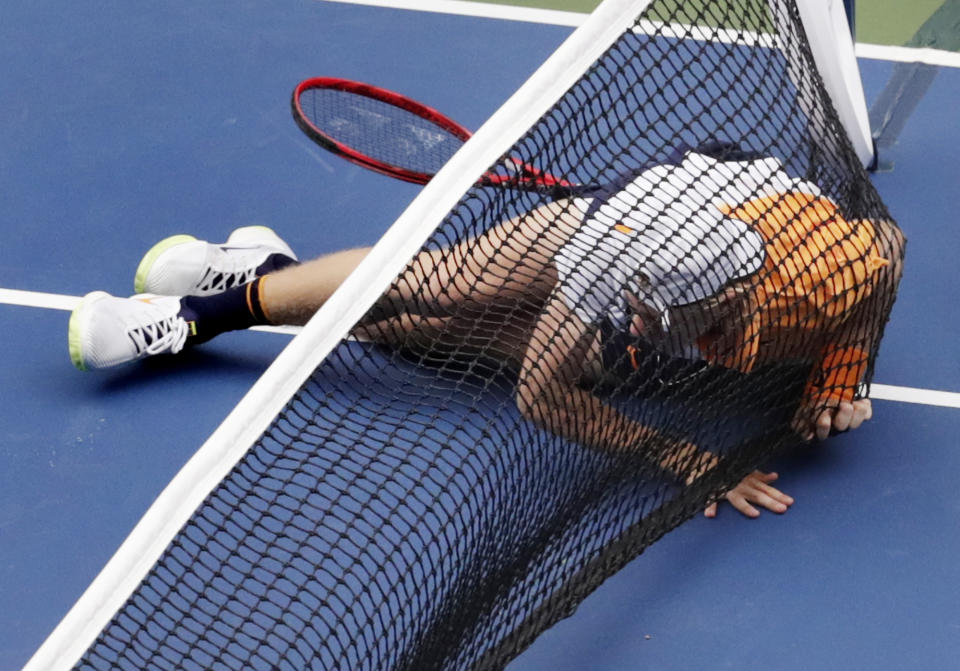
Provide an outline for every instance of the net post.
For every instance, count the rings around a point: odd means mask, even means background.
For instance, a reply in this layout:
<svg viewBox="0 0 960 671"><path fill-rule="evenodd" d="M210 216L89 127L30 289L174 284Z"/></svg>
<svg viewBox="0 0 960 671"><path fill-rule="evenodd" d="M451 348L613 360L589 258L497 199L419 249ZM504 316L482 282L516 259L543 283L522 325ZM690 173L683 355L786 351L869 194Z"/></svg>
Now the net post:
<svg viewBox="0 0 960 671"><path fill-rule="evenodd" d="M833 103L835 109L861 163L865 168L875 163L874 147L867 108L846 10L840 0L796 0L796 4L816 66ZM778 25L783 35L793 34L787 25ZM775 21L780 14L774 10Z"/></svg>

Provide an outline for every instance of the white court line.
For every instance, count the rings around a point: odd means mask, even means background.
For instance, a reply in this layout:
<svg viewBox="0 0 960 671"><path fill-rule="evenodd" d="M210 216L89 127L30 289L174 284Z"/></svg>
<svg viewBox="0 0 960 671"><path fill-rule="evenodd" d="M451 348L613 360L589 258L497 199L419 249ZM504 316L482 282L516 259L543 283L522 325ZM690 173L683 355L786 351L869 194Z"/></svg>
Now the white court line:
<svg viewBox="0 0 960 671"><path fill-rule="evenodd" d="M583 23L590 14L585 13L524 7L460 0L320 0L386 8L438 13L473 17L519 21L573 27L577 27Z"/></svg>
<svg viewBox="0 0 960 671"><path fill-rule="evenodd" d="M0 288L0 303L4 304L72 311L80 301L80 297L46 293Z"/></svg>
<svg viewBox="0 0 960 671"><path fill-rule="evenodd" d="M482 18L518 21L578 28L590 15L585 13L458 0L321 0L350 4ZM723 30L680 24L669 24L653 21L642 21L633 28L637 33L679 38L692 36L703 39L735 44L753 44L770 45L770 36L747 31Z"/></svg>
<svg viewBox="0 0 960 671"><path fill-rule="evenodd" d="M585 13L524 7L460 0L320 0L320 1L437 13L483 18L517 21L572 27L578 27L590 15ZM960 68L960 53L936 49L857 43L854 51L859 58L917 63Z"/></svg>
<svg viewBox="0 0 960 671"><path fill-rule="evenodd" d="M896 386L877 384L870 384L870 397L874 399L952 408L960 408L960 393Z"/></svg>
<svg viewBox="0 0 960 671"><path fill-rule="evenodd" d="M871 398L875 399L952 408L960 408L960 393L878 384L871 384ZM0 304L4 304L70 311L79 303L81 297L28 291L5 289L0 288ZM294 326L259 326L250 330L295 336L302 328Z"/></svg>
<svg viewBox="0 0 960 671"><path fill-rule="evenodd" d="M911 63L922 63L931 65L960 68L960 53L946 51L937 49L879 45L864 43L856 43L855 48L856 55L861 58Z"/></svg>
<svg viewBox="0 0 960 671"><path fill-rule="evenodd" d="M4 304L60 310L71 312L79 303L82 297L65 295L0 288L0 304ZM296 335L303 328L296 326L257 326L250 329L251 330L289 335Z"/></svg>

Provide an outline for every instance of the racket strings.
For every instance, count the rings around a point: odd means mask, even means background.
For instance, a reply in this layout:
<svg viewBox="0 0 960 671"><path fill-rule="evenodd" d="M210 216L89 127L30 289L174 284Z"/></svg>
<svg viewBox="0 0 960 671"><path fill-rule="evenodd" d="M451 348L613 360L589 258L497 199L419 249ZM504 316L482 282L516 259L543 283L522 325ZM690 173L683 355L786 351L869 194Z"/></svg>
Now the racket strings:
<svg viewBox="0 0 960 671"><path fill-rule="evenodd" d="M442 167L463 143L461 138L431 120L391 103L346 91L331 89L310 89L300 94L301 107L307 120L316 131L338 145L373 162L413 172L433 175Z"/></svg>

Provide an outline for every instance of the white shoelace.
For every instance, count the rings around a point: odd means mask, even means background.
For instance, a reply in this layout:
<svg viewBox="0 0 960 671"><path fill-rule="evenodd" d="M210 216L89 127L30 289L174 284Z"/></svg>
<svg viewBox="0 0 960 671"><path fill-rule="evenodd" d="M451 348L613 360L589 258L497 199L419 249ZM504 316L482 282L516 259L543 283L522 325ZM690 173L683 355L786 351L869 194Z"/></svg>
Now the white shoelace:
<svg viewBox="0 0 960 671"><path fill-rule="evenodd" d="M251 268L239 271L225 272L218 269L210 268L207 269L203 278L198 282L197 287L199 290L217 293L224 291L228 289L248 283L256 278L255 268Z"/></svg>
<svg viewBox="0 0 960 671"><path fill-rule="evenodd" d="M127 332L137 351L138 355L153 355L168 352L174 355L183 349L189 329L185 320L177 315L170 317L152 321L148 323L141 322L136 326L130 327Z"/></svg>
<svg viewBox="0 0 960 671"><path fill-rule="evenodd" d="M214 260L210 262L202 277L197 283L197 288L205 292L219 293L228 289L248 283L256 279L256 268L272 253L281 253L280 250L268 252L267 256L258 259L258 255L252 250L248 253L235 256L218 249L218 253Z"/></svg>

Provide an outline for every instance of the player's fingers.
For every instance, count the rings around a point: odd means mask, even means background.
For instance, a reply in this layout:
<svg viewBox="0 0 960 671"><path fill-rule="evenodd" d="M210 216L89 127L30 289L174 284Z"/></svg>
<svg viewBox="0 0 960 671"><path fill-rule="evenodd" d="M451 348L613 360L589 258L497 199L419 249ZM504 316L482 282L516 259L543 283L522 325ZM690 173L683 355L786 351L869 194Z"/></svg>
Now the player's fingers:
<svg viewBox="0 0 960 671"><path fill-rule="evenodd" d="M862 425L862 423L872 418L872 405L869 399L860 399L854 402L854 411L850 426L851 429L855 429Z"/></svg>
<svg viewBox="0 0 960 671"><path fill-rule="evenodd" d="M790 505L778 498L764 494L760 494L753 499L753 503L775 513L782 513L786 512Z"/></svg>
<svg viewBox="0 0 960 671"><path fill-rule="evenodd" d="M705 517L710 518L715 518L717 513L718 504L715 502L707 506L704 512Z"/></svg>
<svg viewBox="0 0 960 671"><path fill-rule="evenodd" d="M746 494L748 497L764 495L789 505L793 503L793 498L770 485L779 478L778 473L774 472L767 473L755 471L748 480L750 487Z"/></svg>
<svg viewBox="0 0 960 671"><path fill-rule="evenodd" d="M820 440L825 440L829 435L831 429L833 413L832 409L825 409L819 416L815 425L815 431L816 437Z"/></svg>
<svg viewBox="0 0 960 671"><path fill-rule="evenodd" d="M757 497L764 497L768 499L773 500L788 506L793 504L794 500L792 497L773 487L764 484L757 488ZM761 503L758 499L757 503Z"/></svg>
<svg viewBox="0 0 960 671"><path fill-rule="evenodd" d="M732 494L727 496L727 499L735 509L747 517L754 518L759 517L760 513L744 496L737 494Z"/></svg>
<svg viewBox="0 0 960 671"><path fill-rule="evenodd" d="M811 419L807 411L801 411L796 414L793 419L791 425L793 429L800 437L803 441L807 442L812 441L815 437L816 421Z"/></svg>
<svg viewBox="0 0 960 671"><path fill-rule="evenodd" d="M813 437L813 433L809 428L809 420L801 414L797 414L793 419L791 423L792 428L800 437L804 441L810 441Z"/></svg>
<svg viewBox="0 0 960 671"><path fill-rule="evenodd" d="M854 415L854 405L850 402L841 402L833 413L832 425L835 430L840 431L845 431L849 429Z"/></svg>
<svg viewBox="0 0 960 671"><path fill-rule="evenodd" d="M785 512L789 506L793 503L793 499L777 489L761 483L757 483L754 487L744 493L744 498L749 502L760 506L774 512L781 513Z"/></svg>

